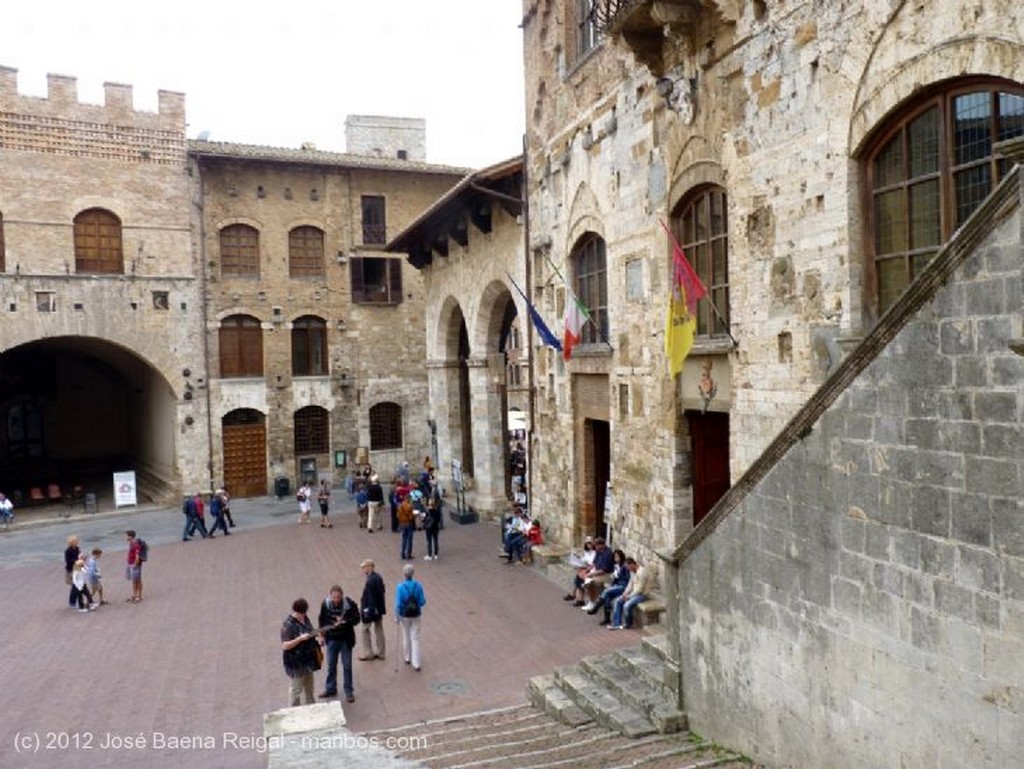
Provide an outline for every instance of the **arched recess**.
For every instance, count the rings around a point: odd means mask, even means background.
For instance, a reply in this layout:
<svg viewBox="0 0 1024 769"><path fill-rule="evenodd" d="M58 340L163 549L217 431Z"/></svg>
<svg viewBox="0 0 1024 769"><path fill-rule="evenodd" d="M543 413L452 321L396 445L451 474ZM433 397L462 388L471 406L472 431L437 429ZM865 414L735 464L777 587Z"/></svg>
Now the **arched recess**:
<svg viewBox="0 0 1024 769"><path fill-rule="evenodd" d="M470 384L469 365L471 350L469 333L462 307L456 299L448 297L443 304L439 317L437 349L441 359L431 371L430 387L437 423L439 451L445 456L446 464L454 459L460 462L464 476L474 477L474 460L472 435L473 407Z"/></svg>
<svg viewBox="0 0 1024 769"><path fill-rule="evenodd" d="M177 440L179 434L204 442L199 424L178 424L178 400L168 380L152 363L127 347L95 337L60 336L25 343L0 354L0 473L6 494L30 500L30 490L56 484L64 494L88 491L108 495L113 471L135 470L140 500L159 499L180 488L180 463Z"/></svg>
<svg viewBox="0 0 1024 769"><path fill-rule="evenodd" d="M261 496L268 493L265 415L255 409L241 408L228 412L222 418L223 467L224 483L232 496L239 497Z"/></svg>

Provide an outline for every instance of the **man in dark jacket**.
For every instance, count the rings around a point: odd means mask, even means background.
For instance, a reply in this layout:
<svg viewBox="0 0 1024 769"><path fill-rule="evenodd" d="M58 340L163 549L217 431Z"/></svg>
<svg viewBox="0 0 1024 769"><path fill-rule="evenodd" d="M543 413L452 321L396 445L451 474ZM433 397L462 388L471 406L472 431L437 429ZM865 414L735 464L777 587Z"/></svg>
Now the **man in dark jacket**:
<svg viewBox="0 0 1024 769"><path fill-rule="evenodd" d="M385 585L380 575L374 571L375 565L372 560L367 559L361 562L362 570L366 577L360 603L363 624L362 639L363 654L359 658L360 660L385 659L385 635L383 625L383 618L386 613ZM376 637L376 644L377 652L373 653L373 645L371 641L371 627Z"/></svg>
<svg viewBox="0 0 1024 769"><path fill-rule="evenodd" d="M330 589L329 594L321 604L318 620L318 627L326 642L327 652L326 658L327 670L325 689L318 697L329 698L337 695L337 668L339 653L341 657L343 672L343 687L347 702L354 702L354 692L352 676L352 650L355 644L354 626L360 623L360 610L353 601L345 597L340 585L333 585Z"/></svg>

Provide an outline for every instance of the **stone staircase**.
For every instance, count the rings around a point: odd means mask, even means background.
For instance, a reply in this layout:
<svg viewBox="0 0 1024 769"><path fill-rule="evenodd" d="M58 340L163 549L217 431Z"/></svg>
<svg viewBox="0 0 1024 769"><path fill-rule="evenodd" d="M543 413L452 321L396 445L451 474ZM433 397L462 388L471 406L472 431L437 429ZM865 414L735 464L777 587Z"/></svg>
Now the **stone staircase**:
<svg viewBox="0 0 1024 769"><path fill-rule="evenodd" d="M685 733L657 734L634 738L603 728L592 720L584 718L571 724L526 705L362 734L376 743L394 745L398 759L437 769L468 769L478 767L518 769L552 769L559 767L585 766L589 769L624 769L628 767L645 767L649 769L692 769L718 767L751 769L751 765L741 757Z"/></svg>
<svg viewBox="0 0 1024 769"><path fill-rule="evenodd" d="M667 640L663 634L644 638L640 647L627 648L604 654L584 658L578 664L557 669L553 674L538 676L530 681L528 695L534 706L569 725L576 725L592 721L625 737L636 738L654 734L666 734L684 731L688 728L686 714L678 708L678 669L667 657Z"/></svg>

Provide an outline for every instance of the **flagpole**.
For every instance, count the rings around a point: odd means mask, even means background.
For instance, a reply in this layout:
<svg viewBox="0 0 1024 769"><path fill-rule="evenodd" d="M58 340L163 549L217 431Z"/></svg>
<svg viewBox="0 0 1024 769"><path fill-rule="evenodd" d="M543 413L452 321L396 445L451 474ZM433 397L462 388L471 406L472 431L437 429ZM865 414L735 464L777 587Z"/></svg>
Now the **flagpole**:
<svg viewBox="0 0 1024 769"><path fill-rule="evenodd" d="M594 321L589 312L589 308L587 308L587 321L591 322L594 325L600 339L610 350L614 350L608 339L604 335L599 325ZM562 281L566 288L570 291L572 291L564 277L551 259L549 255L545 254L545 258L555 273Z"/></svg>
<svg viewBox="0 0 1024 769"><path fill-rule="evenodd" d="M734 347L738 347L738 343L731 333L729 325L719 311L711 297L711 293L704 287L704 297L714 313L724 328ZM685 259L685 253L679 244L674 235L665 223L659 219L659 222L669 236L674 247L681 253L683 253Z"/></svg>

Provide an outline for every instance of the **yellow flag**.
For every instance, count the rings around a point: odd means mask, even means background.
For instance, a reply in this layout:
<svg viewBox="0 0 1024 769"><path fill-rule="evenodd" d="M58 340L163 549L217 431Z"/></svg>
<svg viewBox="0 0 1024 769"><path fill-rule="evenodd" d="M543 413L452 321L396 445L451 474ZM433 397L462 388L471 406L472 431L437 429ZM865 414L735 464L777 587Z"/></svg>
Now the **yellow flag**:
<svg viewBox="0 0 1024 769"><path fill-rule="evenodd" d="M690 312L685 294L685 288L676 280L671 294L667 313L665 335L665 348L670 378L673 378L682 371L685 359L691 350L694 340L696 328L696 317Z"/></svg>

